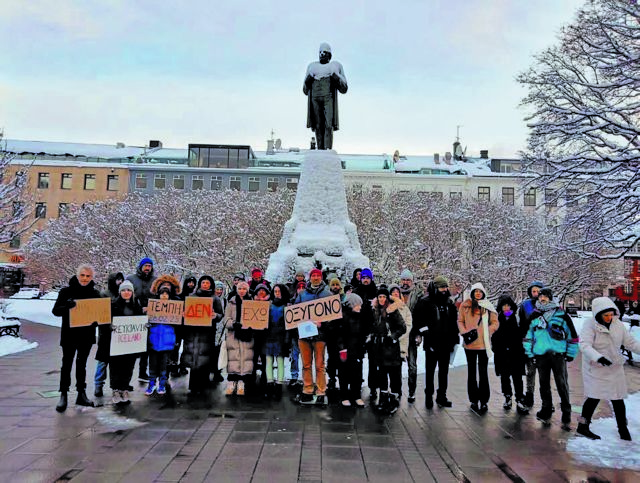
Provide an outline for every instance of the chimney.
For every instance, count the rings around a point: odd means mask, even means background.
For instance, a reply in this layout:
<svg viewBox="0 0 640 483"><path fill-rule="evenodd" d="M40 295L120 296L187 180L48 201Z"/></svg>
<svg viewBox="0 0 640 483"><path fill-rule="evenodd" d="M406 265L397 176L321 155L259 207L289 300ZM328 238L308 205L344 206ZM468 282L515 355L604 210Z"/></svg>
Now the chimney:
<svg viewBox="0 0 640 483"><path fill-rule="evenodd" d="M149 147L150 149L159 148L161 149L163 146L162 147L162 142L158 140L150 140L149 143Z"/></svg>
<svg viewBox="0 0 640 483"><path fill-rule="evenodd" d="M440 157L439 153L434 153L433 157L435 165L436 164L440 164Z"/></svg>
<svg viewBox="0 0 640 483"><path fill-rule="evenodd" d="M445 162L447 165L451 165L452 157L452 156L451 152L446 152L445 155Z"/></svg>
<svg viewBox="0 0 640 483"><path fill-rule="evenodd" d="M481 159L489 159L488 152L488 150L480 150L480 155Z"/></svg>
<svg viewBox="0 0 640 483"><path fill-rule="evenodd" d="M125 143L121 142L117 142L116 144L116 148L118 149L122 149L125 148Z"/></svg>

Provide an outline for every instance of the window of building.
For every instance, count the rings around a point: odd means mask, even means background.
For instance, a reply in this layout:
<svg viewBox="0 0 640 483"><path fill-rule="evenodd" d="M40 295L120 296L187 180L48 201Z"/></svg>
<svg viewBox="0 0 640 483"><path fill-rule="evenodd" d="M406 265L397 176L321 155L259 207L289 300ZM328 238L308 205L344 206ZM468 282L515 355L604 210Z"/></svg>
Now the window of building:
<svg viewBox="0 0 640 483"><path fill-rule="evenodd" d="M95 190L96 186L96 175L94 174L85 174L84 177L84 190Z"/></svg>
<svg viewBox="0 0 640 483"><path fill-rule="evenodd" d="M210 189L213 190L222 190L223 186L222 184L223 182L222 176L212 176L211 178L210 185Z"/></svg>
<svg viewBox="0 0 640 483"><path fill-rule="evenodd" d="M441 192L433 192L432 191L431 196L434 200L442 200L443 198L443 193Z"/></svg>
<svg viewBox="0 0 640 483"><path fill-rule="evenodd" d="M72 187L72 174L70 173L62 173L61 178L61 189L71 189Z"/></svg>
<svg viewBox="0 0 640 483"><path fill-rule="evenodd" d="M67 214L69 209L69 204L67 203L59 203L58 207L59 209L59 211L58 216L61 217Z"/></svg>
<svg viewBox="0 0 640 483"><path fill-rule="evenodd" d="M478 200L483 201L490 201L490 187L478 187Z"/></svg>
<svg viewBox="0 0 640 483"><path fill-rule="evenodd" d="M241 190L241 178L238 176L231 176L230 178L229 185L230 189L237 190Z"/></svg>
<svg viewBox="0 0 640 483"><path fill-rule="evenodd" d="M565 196L567 206L572 207L576 207L577 205L578 190L574 188L575 189L567 189Z"/></svg>
<svg viewBox="0 0 640 483"><path fill-rule="evenodd" d="M512 187L503 187L502 190L502 203L506 205L514 205L515 203L515 189Z"/></svg>
<svg viewBox="0 0 640 483"><path fill-rule="evenodd" d="M455 191L457 192L450 192L450 199L462 199L462 192L461 192Z"/></svg>
<svg viewBox="0 0 640 483"><path fill-rule="evenodd" d="M204 185L204 179L203 175L194 175L192 176L191 185L191 189L194 190L199 190L203 189Z"/></svg>
<svg viewBox="0 0 640 483"><path fill-rule="evenodd" d="M352 190L354 194L359 195L361 195L363 191L363 184L361 183L354 183L352 186Z"/></svg>
<svg viewBox="0 0 640 483"><path fill-rule="evenodd" d="M184 175L174 175L173 178L173 187L176 189L180 189L180 190L184 189L185 183L185 179Z"/></svg>
<svg viewBox="0 0 640 483"><path fill-rule="evenodd" d="M40 189L47 189L49 188L50 178L50 174L48 173L38 173L38 177L37 188Z"/></svg>
<svg viewBox="0 0 640 483"><path fill-rule="evenodd" d="M550 188L546 188L545 191L545 204L550 207L556 207L557 205L557 199L554 199L556 195L555 190Z"/></svg>
<svg viewBox="0 0 640 483"><path fill-rule="evenodd" d="M533 207L537 206L536 205L536 189L534 188L530 188L529 190L525 192L524 197L524 206Z"/></svg>
<svg viewBox="0 0 640 483"><path fill-rule="evenodd" d="M298 178L286 178L286 185L287 189L293 190L297 190L298 186L298 182L299 182Z"/></svg>
<svg viewBox="0 0 640 483"><path fill-rule="evenodd" d="M383 191L382 190L382 185L377 184L373 184L375 185L372 185L372 191L377 192ZM426 195L426 192L422 192L425 193Z"/></svg>
<svg viewBox="0 0 640 483"><path fill-rule="evenodd" d="M9 247L9 248L14 249L20 248L21 244L21 241L20 236L15 236L10 240Z"/></svg>
<svg viewBox="0 0 640 483"><path fill-rule="evenodd" d="M46 211L47 211L45 202L38 202L37 204L36 202L35 213L35 218L45 218L46 216Z"/></svg>
<svg viewBox="0 0 640 483"><path fill-rule="evenodd" d="M268 177L267 180L267 190L273 192L277 191L278 187L278 178L274 177Z"/></svg>
<svg viewBox="0 0 640 483"><path fill-rule="evenodd" d="M147 187L147 178L146 174L141 173L137 173L136 175L135 182L135 189L146 189Z"/></svg>
<svg viewBox="0 0 640 483"><path fill-rule="evenodd" d="M165 189L166 185L166 175L163 173L159 174L155 174L154 179L154 189Z"/></svg>
<svg viewBox="0 0 640 483"><path fill-rule="evenodd" d="M500 172L503 173L511 173L513 170L513 168L511 164L502 164L501 162L500 167Z"/></svg>
<svg viewBox="0 0 640 483"><path fill-rule="evenodd" d="M13 210L12 217L18 217L22 215L23 213L23 207L24 207L23 203L18 201L14 201L13 204Z"/></svg>
<svg viewBox="0 0 640 483"><path fill-rule="evenodd" d="M250 192L254 192L259 191L260 185L260 181L258 177L249 177L248 184L248 189Z"/></svg>
<svg viewBox="0 0 640 483"><path fill-rule="evenodd" d="M117 175L108 175L107 178L107 191L118 191L119 189L119 176Z"/></svg>

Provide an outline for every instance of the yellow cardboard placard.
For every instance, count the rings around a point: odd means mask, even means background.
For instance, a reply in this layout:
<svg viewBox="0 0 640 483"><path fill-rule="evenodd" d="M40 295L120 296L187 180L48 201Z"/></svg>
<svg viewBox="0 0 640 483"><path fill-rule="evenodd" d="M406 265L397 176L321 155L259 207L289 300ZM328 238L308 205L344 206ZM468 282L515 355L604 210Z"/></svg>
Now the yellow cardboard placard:
<svg viewBox="0 0 640 483"><path fill-rule="evenodd" d="M213 297L188 297L185 299L184 312L184 321L185 325L194 326L205 326L212 327L213 310Z"/></svg>
<svg viewBox="0 0 640 483"><path fill-rule="evenodd" d="M242 306L241 321L243 328L250 328L260 330L268 329L269 314L271 302L265 301L246 300L242 302Z"/></svg>
<svg viewBox="0 0 640 483"><path fill-rule="evenodd" d="M94 299L81 299L75 300L76 306L69 311L70 319L70 327L82 327L89 326L95 322L99 324L111 324L111 298L96 298Z"/></svg>

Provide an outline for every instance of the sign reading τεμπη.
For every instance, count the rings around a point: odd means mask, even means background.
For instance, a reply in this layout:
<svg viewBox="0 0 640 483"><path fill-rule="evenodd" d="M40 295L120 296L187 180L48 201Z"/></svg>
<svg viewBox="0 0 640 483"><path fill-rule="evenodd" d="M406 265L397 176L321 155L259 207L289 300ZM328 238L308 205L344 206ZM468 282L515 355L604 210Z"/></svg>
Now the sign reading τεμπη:
<svg viewBox="0 0 640 483"><path fill-rule="evenodd" d="M180 325L182 321L184 305L184 301L152 299L149 299L147 307L147 313L150 323L175 324Z"/></svg>
<svg viewBox="0 0 640 483"><path fill-rule="evenodd" d="M321 298L307 302L301 303L286 307L285 312L285 325L287 330L296 328L300 322L306 321L323 322L342 318L342 307L339 294L333 296Z"/></svg>

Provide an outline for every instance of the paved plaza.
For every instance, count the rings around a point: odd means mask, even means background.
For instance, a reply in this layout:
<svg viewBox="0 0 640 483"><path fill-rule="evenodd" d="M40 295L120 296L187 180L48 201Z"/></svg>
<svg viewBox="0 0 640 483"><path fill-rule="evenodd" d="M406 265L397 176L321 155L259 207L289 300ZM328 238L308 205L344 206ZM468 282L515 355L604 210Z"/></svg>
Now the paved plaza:
<svg viewBox="0 0 640 483"><path fill-rule="evenodd" d="M558 411L550 428L543 428L533 415L523 416L503 410L498 378L491 372L492 398L489 411L483 418L470 412L466 396L466 366L451 370L449 397L455 405L450 409L426 410L420 384L416 403L409 406L404 398L399 412L390 418L379 417L370 410L330 406L326 409L299 407L289 401L286 390L282 401L260 401L224 397L222 386L212 390L207 400L192 403L186 400L185 378L178 379L171 396L147 399L136 383L132 405L118 413L108 404L95 408L75 408L75 393L70 393L70 406L63 415L55 412L61 355L58 328L22 321L23 338L40 343L36 349L0 358L0 482L203 482L358 482L367 481L406 482L491 481L564 482L568 481L613 482L640 481L640 472L588 467L577 463L565 449L567 440L576 435L561 430ZM571 398L575 413L581 411L582 391L578 360L570 365ZM631 392L640 391L640 368L626 367ZM92 398L93 353L88 366L89 394ZM602 403L595 417L610 416L608 407Z"/></svg>

